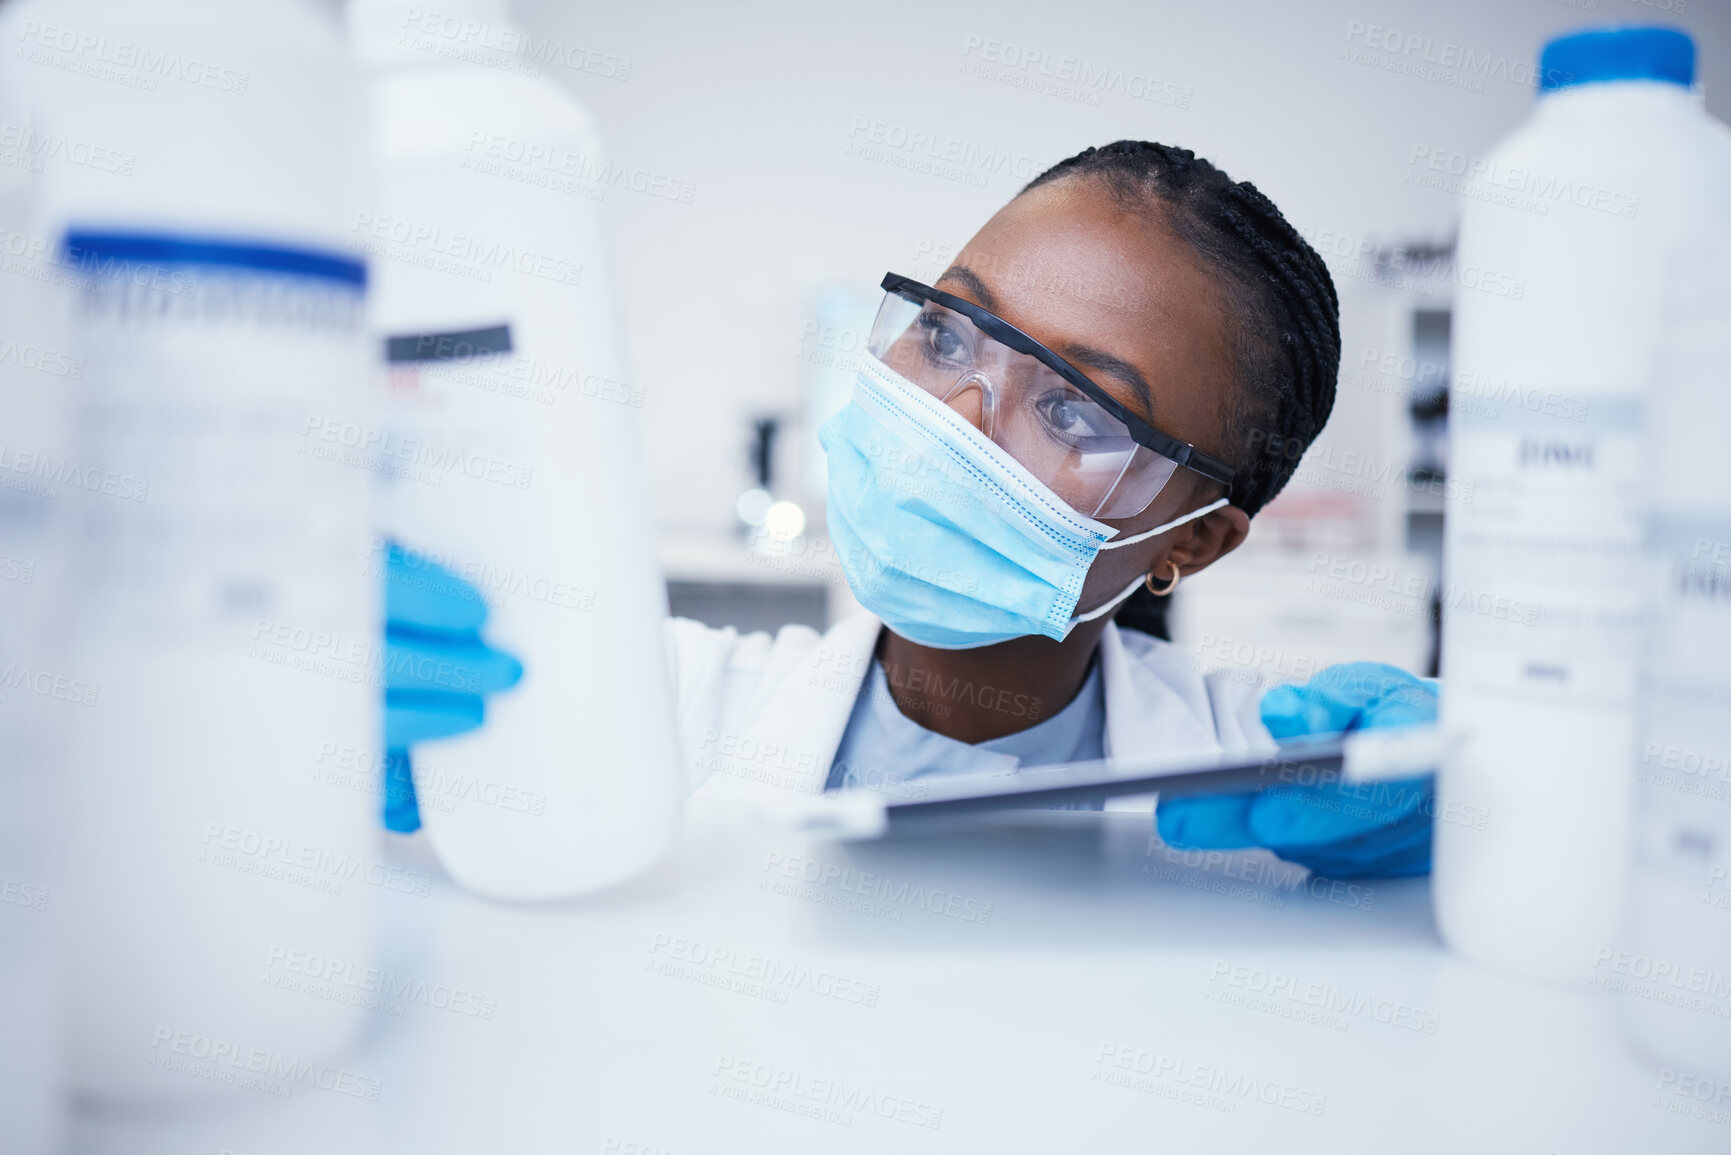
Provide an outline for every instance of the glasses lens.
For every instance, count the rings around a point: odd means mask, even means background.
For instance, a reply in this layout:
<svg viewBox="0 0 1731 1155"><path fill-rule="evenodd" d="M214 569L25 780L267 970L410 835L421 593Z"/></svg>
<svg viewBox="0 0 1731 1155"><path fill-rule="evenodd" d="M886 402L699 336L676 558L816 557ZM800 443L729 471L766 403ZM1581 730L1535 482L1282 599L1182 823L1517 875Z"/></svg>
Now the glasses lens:
<svg viewBox="0 0 1731 1155"><path fill-rule="evenodd" d="M869 350L887 365L937 397L946 397L957 383L974 373L997 367L1005 356L1018 356L979 330L969 318L948 308L899 293L888 293L873 329Z"/></svg>
<svg viewBox="0 0 1731 1155"><path fill-rule="evenodd" d="M1136 442L1123 422L1040 360L1004 346L959 312L902 292L887 292L867 348L895 372L959 411L1074 510L1087 516L1112 519L1136 516L1144 510L1175 470L1177 464Z"/></svg>

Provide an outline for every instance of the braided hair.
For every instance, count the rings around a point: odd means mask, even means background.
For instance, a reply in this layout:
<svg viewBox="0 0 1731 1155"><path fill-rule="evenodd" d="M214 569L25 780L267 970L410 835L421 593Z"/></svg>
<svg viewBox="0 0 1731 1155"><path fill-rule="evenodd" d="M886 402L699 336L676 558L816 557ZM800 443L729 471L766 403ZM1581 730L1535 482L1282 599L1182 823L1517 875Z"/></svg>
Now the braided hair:
<svg viewBox="0 0 1731 1155"><path fill-rule="evenodd" d="M1239 182L1187 149L1150 142L1122 140L1069 157L1033 179L1022 193L1063 178L1095 178L1130 208L1163 211L1165 222L1215 271L1227 302L1238 394L1229 407L1227 452L1238 464L1231 490L1232 503L1252 516L1280 491L1327 420L1334 401L1340 354L1337 293L1323 261L1264 194L1249 182ZM1120 623L1164 636L1165 602L1142 589L1115 616Z"/></svg>

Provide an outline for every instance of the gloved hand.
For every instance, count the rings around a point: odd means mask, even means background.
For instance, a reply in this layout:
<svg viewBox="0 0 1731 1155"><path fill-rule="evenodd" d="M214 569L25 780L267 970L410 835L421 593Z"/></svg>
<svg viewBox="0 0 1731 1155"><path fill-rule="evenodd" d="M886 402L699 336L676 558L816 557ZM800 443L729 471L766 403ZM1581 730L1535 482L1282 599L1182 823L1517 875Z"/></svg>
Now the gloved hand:
<svg viewBox="0 0 1731 1155"><path fill-rule="evenodd" d="M390 830L408 834L421 826L411 769L409 746L478 728L484 720L484 695L508 689L519 682L524 668L513 655L489 647L479 636L488 612L480 590L432 561L391 542L387 544L386 601L384 825Z"/></svg>
<svg viewBox="0 0 1731 1155"><path fill-rule="evenodd" d="M1209 849L1260 847L1329 878L1398 877L1426 874L1430 868L1434 774L1374 783L1333 783L1311 786L1283 785L1246 793L1161 799L1156 810L1160 837L1173 847ZM1265 693L1260 706L1262 721L1277 740L1352 730L1403 726L1436 720L1437 692L1433 685L1393 667L1374 663L1353 663L1326 668L1304 686L1278 686Z"/></svg>

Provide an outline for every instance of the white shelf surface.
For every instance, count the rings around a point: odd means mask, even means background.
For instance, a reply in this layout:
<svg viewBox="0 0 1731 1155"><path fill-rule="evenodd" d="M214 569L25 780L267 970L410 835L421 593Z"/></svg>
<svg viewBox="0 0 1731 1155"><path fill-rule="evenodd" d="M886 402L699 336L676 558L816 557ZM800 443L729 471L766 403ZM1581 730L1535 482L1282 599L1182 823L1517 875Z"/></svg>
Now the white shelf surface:
<svg viewBox="0 0 1731 1155"><path fill-rule="evenodd" d="M1731 1126L1690 1116L1661 1087L1661 1067L1622 1045L1609 997L1583 981L1560 989L1502 977L1448 955L1433 929L1427 880L1320 884L1260 853L1185 857L1150 840L1147 815L1048 813L1002 829L910 843L842 846L774 832L720 807L696 811L675 854L645 877L607 894L546 908L493 905L453 889L415 839L393 839L393 854L436 876L430 895L390 894L385 967L494 1000L490 1020L408 1000L399 1014L377 1012L347 1066L382 1083L376 1104L300 1086L287 1101L238 1092L227 1106L162 1116L80 1115L74 1128L78 1152L595 1152L691 1152L1330 1151L1725 1152Z"/></svg>

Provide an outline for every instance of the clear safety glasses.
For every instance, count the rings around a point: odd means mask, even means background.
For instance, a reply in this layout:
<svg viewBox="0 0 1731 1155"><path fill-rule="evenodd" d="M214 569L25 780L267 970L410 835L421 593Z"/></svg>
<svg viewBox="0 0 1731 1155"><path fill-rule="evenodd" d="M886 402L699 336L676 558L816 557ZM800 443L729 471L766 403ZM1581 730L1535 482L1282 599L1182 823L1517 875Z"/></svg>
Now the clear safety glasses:
<svg viewBox="0 0 1731 1155"><path fill-rule="evenodd" d="M868 351L890 368L963 414L993 441L1079 513L1098 519L1123 519L1142 513L1180 466L1231 487L1232 466L1148 425L1068 362L1010 324L969 301L891 273L881 281L886 293L868 341Z"/></svg>

